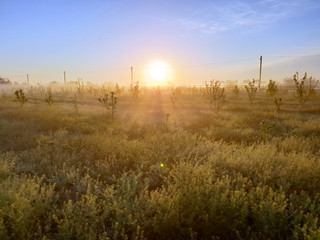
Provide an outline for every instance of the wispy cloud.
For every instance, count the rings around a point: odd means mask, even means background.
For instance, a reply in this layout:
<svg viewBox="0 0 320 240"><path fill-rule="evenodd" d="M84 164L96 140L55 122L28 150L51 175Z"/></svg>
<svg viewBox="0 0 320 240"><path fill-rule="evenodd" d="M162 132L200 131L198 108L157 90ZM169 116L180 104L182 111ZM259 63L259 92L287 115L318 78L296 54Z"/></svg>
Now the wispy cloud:
<svg viewBox="0 0 320 240"><path fill-rule="evenodd" d="M180 17L173 19L167 19L163 20L187 30L195 30L209 34L231 30L243 27L248 27L263 26L274 23L282 19L292 16L296 13L315 7L319 8L320 4L314 0L285 0L281 1L277 0L263 0L254 2L238 1L229 2L222 6L215 6L215 4L204 6L202 11L197 11L194 15L186 17Z"/></svg>

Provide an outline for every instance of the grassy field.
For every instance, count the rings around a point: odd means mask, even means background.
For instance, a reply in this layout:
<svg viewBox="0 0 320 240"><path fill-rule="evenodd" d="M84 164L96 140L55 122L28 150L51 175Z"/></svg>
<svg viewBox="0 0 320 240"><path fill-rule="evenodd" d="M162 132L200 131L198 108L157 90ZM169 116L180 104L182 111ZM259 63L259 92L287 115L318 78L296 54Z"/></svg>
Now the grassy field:
<svg viewBox="0 0 320 240"><path fill-rule="evenodd" d="M101 91L90 91L86 88L75 100L74 95L76 88L72 86L68 89L53 87L53 103L50 107L45 101L46 93L39 87L25 87L24 91L28 100L23 106L14 101L14 91L20 86L11 86L1 91L0 108L0 239L202 239L320 239L320 161L320 101L319 94L301 107L293 91L280 91L276 97L281 97L283 102L280 112L276 110L273 97L268 97L265 90L259 91L251 106L245 89L241 87L239 96L234 95L231 88L227 88L225 103L218 115L209 108L209 102L199 90L183 88L176 98L174 107L171 101L171 89L143 89L135 101L127 91L118 95L114 122L111 121L110 113L97 100Z"/></svg>

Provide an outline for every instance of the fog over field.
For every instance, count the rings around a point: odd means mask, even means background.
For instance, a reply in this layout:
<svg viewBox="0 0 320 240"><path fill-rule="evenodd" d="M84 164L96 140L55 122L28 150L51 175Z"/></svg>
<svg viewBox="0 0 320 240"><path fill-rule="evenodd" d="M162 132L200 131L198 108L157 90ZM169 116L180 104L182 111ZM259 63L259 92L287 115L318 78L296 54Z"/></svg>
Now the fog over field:
<svg viewBox="0 0 320 240"><path fill-rule="evenodd" d="M178 1L132 1L72 0L42 1L0 0L0 27L1 31L0 58L0 239L46 240L189 239L320 239L320 82L320 43L320 4L317 0L199 1L194 0Z"/></svg>

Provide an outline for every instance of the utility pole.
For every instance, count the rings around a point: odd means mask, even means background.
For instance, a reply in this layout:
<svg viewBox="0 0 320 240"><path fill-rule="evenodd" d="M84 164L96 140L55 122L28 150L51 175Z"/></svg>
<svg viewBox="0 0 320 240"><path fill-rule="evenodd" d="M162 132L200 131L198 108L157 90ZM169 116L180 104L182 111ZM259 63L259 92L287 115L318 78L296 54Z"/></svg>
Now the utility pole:
<svg viewBox="0 0 320 240"><path fill-rule="evenodd" d="M66 84L66 72L64 70L64 84Z"/></svg>
<svg viewBox="0 0 320 240"><path fill-rule="evenodd" d="M260 67L259 78L259 82L258 87L260 91L261 80L261 76L262 66L262 56L260 56Z"/></svg>
<svg viewBox="0 0 320 240"><path fill-rule="evenodd" d="M131 66L131 85L133 85L133 66Z"/></svg>
<svg viewBox="0 0 320 240"><path fill-rule="evenodd" d="M27 83L29 86L29 75L27 73Z"/></svg>

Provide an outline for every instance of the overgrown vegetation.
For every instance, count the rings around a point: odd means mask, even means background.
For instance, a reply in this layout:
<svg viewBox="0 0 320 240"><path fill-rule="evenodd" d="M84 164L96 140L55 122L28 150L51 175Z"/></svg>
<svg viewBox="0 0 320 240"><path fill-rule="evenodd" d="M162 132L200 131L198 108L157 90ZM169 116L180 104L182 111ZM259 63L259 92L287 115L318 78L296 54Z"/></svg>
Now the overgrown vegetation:
<svg viewBox="0 0 320 240"><path fill-rule="evenodd" d="M274 102L263 92L257 92L255 104L249 105L246 98L247 92L241 90L237 101L225 101L219 112L219 117L212 117L208 104L200 89L179 88L179 108L172 111L170 97L172 89L163 89L155 102L148 90L140 92L138 104L133 102L131 92L125 91L120 96L105 93L113 91L113 86L83 88L81 100L77 99L77 85L73 83L69 89L67 84L63 90L70 92L67 96L58 88L53 90L55 103L49 112L44 100L43 86L34 87L32 91L34 97L22 108L16 106L14 91L9 87L6 98L0 101L0 239L46 239L50 240L67 239L240 239L320 239L320 224L318 220L320 212L319 194L320 182L320 154L319 95L305 103L303 111L297 108L298 103L290 91L284 100L283 90L278 92ZM121 99L117 104L117 117L112 124L105 120L105 113L101 112L101 104L109 110L112 97ZM105 91L98 103L96 94ZM227 89L222 93L228 96L233 92ZM75 106L81 110L75 118ZM280 114L276 114L275 107L279 106Z"/></svg>

